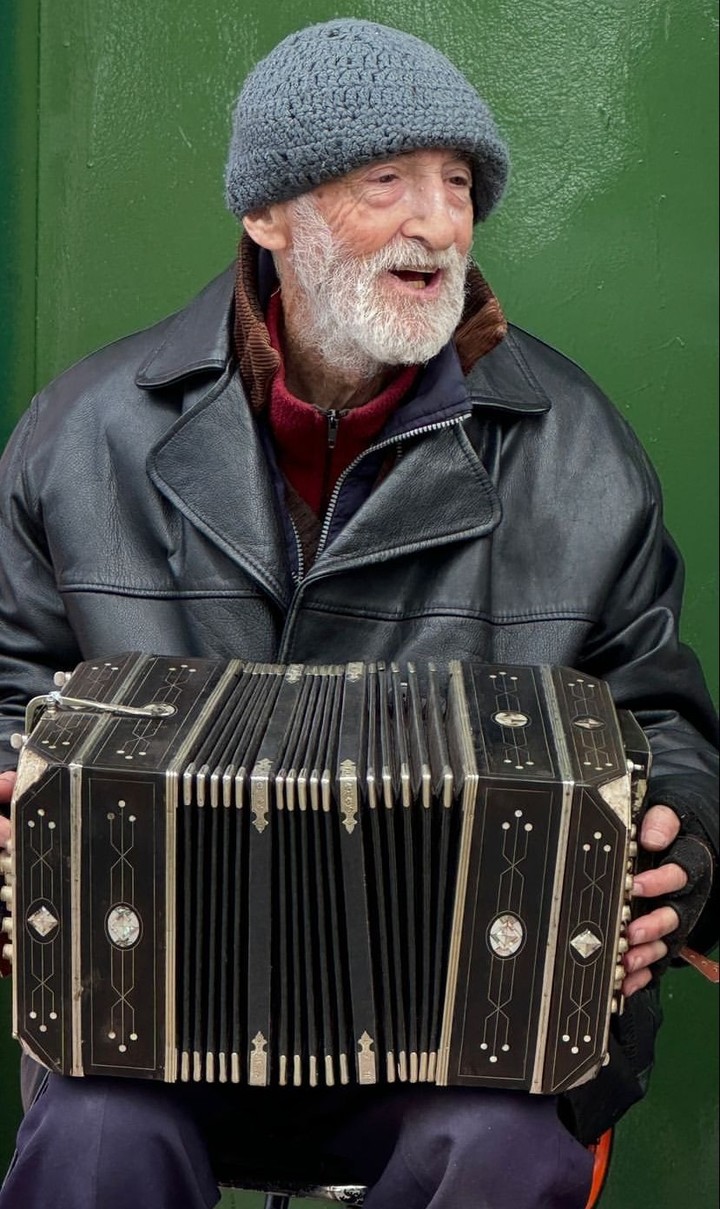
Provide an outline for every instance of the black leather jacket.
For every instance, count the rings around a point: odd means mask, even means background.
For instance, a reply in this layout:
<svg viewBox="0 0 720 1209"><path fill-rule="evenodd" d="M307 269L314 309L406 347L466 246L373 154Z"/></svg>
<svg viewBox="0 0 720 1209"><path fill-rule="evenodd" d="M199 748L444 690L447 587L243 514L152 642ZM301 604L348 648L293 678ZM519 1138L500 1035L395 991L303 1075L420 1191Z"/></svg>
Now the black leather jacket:
<svg viewBox="0 0 720 1209"><path fill-rule="evenodd" d="M447 658L565 664L607 679L619 705L634 709L651 738L655 761L650 800L680 805L698 817L712 838L717 830L712 744L713 717L695 657L676 640L682 571L676 551L662 530L659 488L641 448L624 421L580 369L549 347L515 329L462 380L451 346L429 364L417 400L399 412L381 438L399 449L393 470L342 528L343 492L334 505L335 520L308 575L293 577L284 527L262 440L231 359L232 275L227 272L176 316L100 351L67 371L37 397L6 450L0 481L0 768L15 765L8 741L30 696L49 690L54 670L71 668L81 659L138 649L175 654L240 656L258 660L341 662L356 658ZM623 1042L632 1064L615 1055L593 1102L608 1102L597 1120L580 1105L575 1126L582 1137L593 1134L641 1094L657 1017L656 996L640 993L623 1020L641 1034ZM710 939L703 920L694 941Z"/></svg>

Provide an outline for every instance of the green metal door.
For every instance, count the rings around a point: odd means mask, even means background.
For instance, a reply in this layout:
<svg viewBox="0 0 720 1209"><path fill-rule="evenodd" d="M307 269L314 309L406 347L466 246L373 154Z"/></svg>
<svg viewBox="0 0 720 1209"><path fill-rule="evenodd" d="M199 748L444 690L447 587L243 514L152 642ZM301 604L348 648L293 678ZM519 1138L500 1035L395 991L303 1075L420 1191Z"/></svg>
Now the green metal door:
<svg viewBox="0 0 720 1209"><path fill-rule="evenodd" d="M716 293L716 3L712 0L417 0L301 0L270 6L262 0L185 0L5 0L0 17L0 162L4 186L0 200L3 275L0 284L0 442L35 389L80 355L178 306L233 257L237 231L223 208L222 177L232 98L249 67L287 32L311 21L347 14L383 21L426 37L448 53L491 102L512 148L514 168L510 192L499 214L477 235L476 254L511 318L583 363L628 416L651 452L664 484L668 519L689 564L684 636L694 644L717 688L715 408ZM621 1126L605 1206L708 1209L717 1203L717 998L694 973L672 973L665 981L666 1023L651 1095ZM8 1038L9 986L0 986L0 1167L9 1159L18 1113L15 1046Z"/></svg>

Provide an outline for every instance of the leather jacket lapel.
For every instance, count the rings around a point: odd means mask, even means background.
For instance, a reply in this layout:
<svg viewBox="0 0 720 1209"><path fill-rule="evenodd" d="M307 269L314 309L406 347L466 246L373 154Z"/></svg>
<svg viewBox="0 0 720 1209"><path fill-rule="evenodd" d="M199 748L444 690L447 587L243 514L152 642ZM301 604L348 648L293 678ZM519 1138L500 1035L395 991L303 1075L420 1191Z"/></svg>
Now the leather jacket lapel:
<svg viewBox="0 0 720 1209"><path fill-rule="evenodd" d="M197 404L181 416L149 454L148 473L160 492L283 607L287 607L291 586L286 549L267 461L236 373L232 365Z"/></svg>
<svg viewBox="0 0 720 1209"><path fill-rule="evenodd" d="M501 503L495 487L459 421L426 434L410 444L393 470L349 521L327 549L321 550L306 582L334 572L421 551L432 547L484 536L491 532L501 520ZM432 474L426 473L429 461L434 469Z"/></svg>

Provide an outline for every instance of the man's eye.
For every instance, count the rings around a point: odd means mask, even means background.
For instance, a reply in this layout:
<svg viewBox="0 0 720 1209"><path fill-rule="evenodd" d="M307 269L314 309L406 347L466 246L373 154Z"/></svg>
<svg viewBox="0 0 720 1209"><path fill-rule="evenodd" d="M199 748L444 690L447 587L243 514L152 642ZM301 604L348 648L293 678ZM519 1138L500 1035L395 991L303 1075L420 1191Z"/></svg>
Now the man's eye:
<svg viewBox="0 0 720 1209"><path fill-rule="evenodd" d="M471 182L468 178L463 175L459 175L451 178L451 183L456 186L471 189Z"/></svg>
<svg viewBox="0 0 720 1209"><path fill-rule="evenodd" d="M382 174L375 178L374 183L387 184L392 183L398 179L397 174L390 172Z"/></svg>

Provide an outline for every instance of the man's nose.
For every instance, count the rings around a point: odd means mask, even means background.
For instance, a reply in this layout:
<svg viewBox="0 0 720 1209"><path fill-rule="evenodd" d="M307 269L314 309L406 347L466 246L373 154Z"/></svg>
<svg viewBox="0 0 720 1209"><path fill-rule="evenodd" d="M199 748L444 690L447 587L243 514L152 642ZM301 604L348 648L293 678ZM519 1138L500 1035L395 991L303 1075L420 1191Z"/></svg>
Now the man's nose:
<svg viewBox="0 0 720 1209"><path fill-rule="evenodd" d="M410 212L401 229L402 234L407 238L418 240L432 250L444 250L453 246L457 241L460 212L457 206L453 207L452 200L448 196L444 182L425 182L414 190L409 202Z"/></svg>

